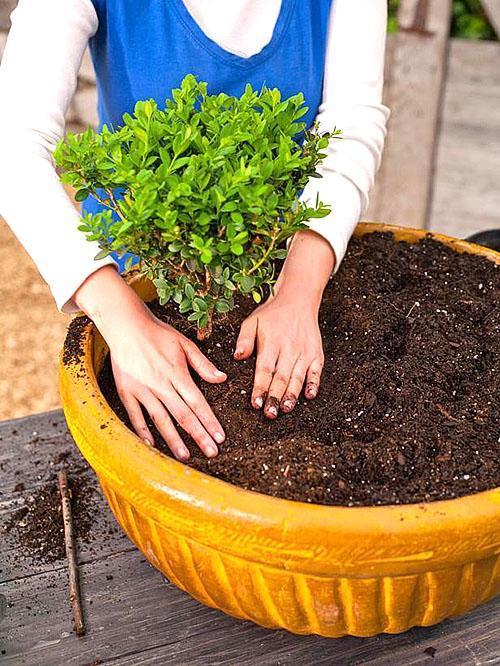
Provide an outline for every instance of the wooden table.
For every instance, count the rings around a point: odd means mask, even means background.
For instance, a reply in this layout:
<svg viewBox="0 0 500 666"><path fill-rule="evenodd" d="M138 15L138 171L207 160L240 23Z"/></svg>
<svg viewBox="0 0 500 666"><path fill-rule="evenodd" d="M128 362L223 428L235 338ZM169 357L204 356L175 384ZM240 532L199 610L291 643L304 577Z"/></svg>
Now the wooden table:
<svg viewBox="0 0 500 666"><path fill-rule="evenodd" d="M100 492L96 491L95 520L87 543L79 544L79 558L88 634L80 639L72 633L68 599L66 563L62 561L46 565L28 560L12 534L2 530L15 510L55 473L53 461L62 452L76 449L60 411L0 423L0 592L7 604L4 620L0 622L0 663L37 665L104 664L136 665L141 664L253 664L338 664L344 666L359 664L451 664L500 664L500 603L493 601L464 616L430 628L416 628L402 635L368 638L323 639L314 636L300 637L281 631L269 631L249 623L236 620L203 606L164 580L119 530ZM22 481L25 487L21 492L13 489ZM69 471L79 457L76 450ZM92 472L87 470L88 475L97 488Z"/></svg>

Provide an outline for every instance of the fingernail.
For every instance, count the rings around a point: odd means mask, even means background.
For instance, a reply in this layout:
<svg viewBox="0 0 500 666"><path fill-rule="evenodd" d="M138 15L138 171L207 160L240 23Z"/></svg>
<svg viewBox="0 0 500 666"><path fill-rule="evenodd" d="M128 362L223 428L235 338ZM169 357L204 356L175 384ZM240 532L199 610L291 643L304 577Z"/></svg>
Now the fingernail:
<svg viewBox="0 0 500 666"><path fill-rule="evenodd" d="M283 409L286 411L290 411L293 409L294 405L295 404L293 400L289 399L286 399L283 403Z"/></svg>
<svg viewBox="0 0 500 666"><path fill-rule="evenodd" d="M261 396L257 396L254 401L257 408L261 408L263 404L263 399Z"/></svg>
<svg viewBox="0 0 500 666"><path fill-rule="evenodd" d="M277 408L274 406L269 406L266 410L266 412L268 415L277 416Z"/></svg>
<svg viewBox="0 0 500 666"><path fill-rule="evenodd" d="M239 348L235 350L234 355L237 358L241 356L243 352L241 352L243 351Z"/></svg>
<svg viewBox="0 0 500 666"><path fill-rule="evenodd" d="M317 393L317 387L314 385L308 385L306 389L306 397L312 398L316 397Z"/></svg>
<svg viewBox="0 0 500 666"><path fill-rule="evenodd" d="M221 377L226 376L225 373L217 369L216 369L213 374L217 377Z"/></svg>
<svg viewBox="0 0 500 666"><path fill-rule="evenodd" d="M177 452L177 458L181 461L185 461L189 459L190 455L188 450L186 449L182 450L182 449Z"/></svg>
<svg viewBox="0 0 500 666"><path fill-rule="evenodd" d="M154 446L154 441L147 438L143 438L143 441L147 444L152 445L150 446Z"/></svg>
<svg viewBox="0 0 500 666"><path fill-rule="evenodd" d="M213 457L217 455L218 453L218 448L213 445L207 445L206 448L206 455L209 457Z"/></svg>
<svg viewBox="0 0 500 666"><path fill-rule="evenodd" d="M214 433L214 438L216 441L219 444L223 442L225 438L223 433L219 432L215 432L217 433Z"/></svg>

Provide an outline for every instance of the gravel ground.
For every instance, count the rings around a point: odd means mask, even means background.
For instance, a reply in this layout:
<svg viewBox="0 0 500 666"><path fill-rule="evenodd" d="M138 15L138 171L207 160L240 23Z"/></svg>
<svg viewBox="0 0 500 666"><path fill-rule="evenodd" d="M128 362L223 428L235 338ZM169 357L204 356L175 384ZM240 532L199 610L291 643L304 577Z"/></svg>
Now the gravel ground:
<svg viewBox="0 0 500 666"><path fill-rule="evenodd" d="M33 263L4 221L0 217L0 301L2 309L0 319L0 420L14 418L59 407L57 375L58 354L64 337L69 317L58 312L47 287L39 275Z"/></svg>

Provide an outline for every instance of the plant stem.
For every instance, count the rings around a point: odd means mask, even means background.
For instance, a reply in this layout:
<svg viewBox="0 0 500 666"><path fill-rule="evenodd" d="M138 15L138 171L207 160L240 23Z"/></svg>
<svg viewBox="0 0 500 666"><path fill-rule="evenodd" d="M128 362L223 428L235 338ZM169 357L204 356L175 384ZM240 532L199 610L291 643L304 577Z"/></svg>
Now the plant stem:
<svg viewBox="0 0 500 666"><path fill-rule="evenodd" d="M201 328L198 328L197 333L197 339L201 341L208 339L212 335L213 315L213 311L209 310L207 313L207 325Z"/></svg>
<svg viewBox="0 0 500 666"><path fill-rule="evenodd" d="M248 271L248 275L252 274L256 270L265 262L271 253L274 248L277 237L280 231L275 229L271 235L271 241L267 250L258 262Z"/></svg>

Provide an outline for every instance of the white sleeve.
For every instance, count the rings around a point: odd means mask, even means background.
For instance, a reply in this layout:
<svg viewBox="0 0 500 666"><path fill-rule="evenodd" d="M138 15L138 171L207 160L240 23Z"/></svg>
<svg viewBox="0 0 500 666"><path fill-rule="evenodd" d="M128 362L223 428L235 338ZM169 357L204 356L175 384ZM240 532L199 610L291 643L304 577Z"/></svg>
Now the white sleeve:
<svg viewBox="0 0 500 666"><path fill-rule="evenodd" d="M321 201L332 206L332 212L326 217L312 220L309 226L329 241L336 255L336 271L342 261L350 237L361 215L368 207L368 194L380 163L389 111L381 102L382 97L387 10L387 0L335 0L330 14L324 81L323 98L317 118L321 131L332 130L335 126L342 131L342 139L333 139L328 147L327 156L318 170L324 178L311 178L304 189L301 199L314 204L318 194Z"/></svg>
<svg viewBox="0 0 500 666"><path fill-rule="evenodd" d="M64 133L65 116L76 87L78 71L87 42L97 29L98 21L92 2L88 0L21 0L11 16L12 24L0 70L0 212L31 256L51 289L58 307L67 313L77 309L71 297L88 276L103 265L114 263L111 259L94 261L99 249L96 243L89 243L77 228L80 217L60 182L54 167L52 156L55 146Z"/></svg>

